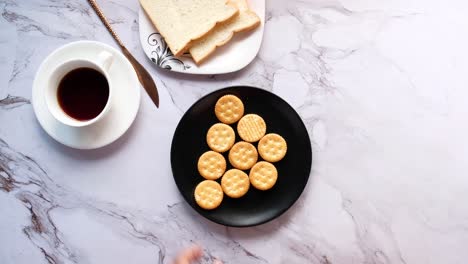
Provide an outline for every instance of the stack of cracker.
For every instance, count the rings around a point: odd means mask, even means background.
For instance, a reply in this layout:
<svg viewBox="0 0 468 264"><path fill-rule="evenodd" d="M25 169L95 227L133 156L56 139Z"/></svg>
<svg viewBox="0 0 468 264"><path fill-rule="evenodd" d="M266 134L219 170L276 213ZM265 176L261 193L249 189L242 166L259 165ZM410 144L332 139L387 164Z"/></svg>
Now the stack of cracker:
<svg viewBox="0 0 468 264"><path fill-rule="evenodd" d="M214 124L209 129L206 136L206 140L210 150L202 154L198 161L198 171L205 180L198 184L195 190L195 200L200 207L209 210L217 208L222 202L224 194L232 198L241 198L249 191L250 185L259 190L264 191L271 189L276 183L278 176L278 171L272 163L280 161L286 155L287 149L286 141L280 135L272 133L266 134L267 129L265 120L260 116L255 114L244 115L244 106L242 101L234 95L225 95L217 100L215 107L215 115L221 123ZM237 122L237 132L242 141L235 143L235 133L231 125ZM226 171L227 163L222 153L228 152L228 161L234 168ZM264 161L258 161L259 155ZM249 175L244 171L250 170ZM252 144L258 142L257 147ZM221 178L221 183L216 182Z"/></svg>
<svg viewBox="0 0 468 264"><path fill-rule="evenodd" d="M180 56L188 50L194 61L198 64L207 59L215 50L218 47L228 43L236 32L251 30L260 25L260 18L248 7L247 0L192 0L188 1L170 0L140 0L142 7L160 33L164 38L170 49L175 56Z"/></svg>

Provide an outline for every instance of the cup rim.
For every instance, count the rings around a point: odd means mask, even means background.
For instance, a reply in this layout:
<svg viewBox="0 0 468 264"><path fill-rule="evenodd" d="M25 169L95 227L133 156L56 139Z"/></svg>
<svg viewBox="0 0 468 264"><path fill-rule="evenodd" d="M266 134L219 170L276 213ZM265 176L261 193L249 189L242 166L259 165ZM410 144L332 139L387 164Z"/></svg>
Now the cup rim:
<svg viewBox="0 0 468 264"><path fill-rule="evenodd" d="M66 125L73 127L83 127L91 125L95 123L101 119L108 111L110 107L112 96L111 80L109 75L107 71L101 66L95 62L89 59L78 58L74 58L63 62L55 67L51 72L49 79L61 68L70 63L77 62L85 62L93 65L100 73L104 75L108 83L109 93L106 104L100 113L95 117L91 119L87 120L79 120L74 118L66 113L62 108L58 102L57 103L59 109L55 109L58 107L53 107L50 96L45 93L45 97L46 105L48 110L54 117L58 121ZM56 85L58 85L65 75L74 70L80 68L86 68L86 66L82 67L78 66L71 69L67 71L62 75L58 77ZM59 101L57 95L55 95L55 100ZM50 90L50 87L45 88ZM50 79L49 84L50 86Z"/></svg>

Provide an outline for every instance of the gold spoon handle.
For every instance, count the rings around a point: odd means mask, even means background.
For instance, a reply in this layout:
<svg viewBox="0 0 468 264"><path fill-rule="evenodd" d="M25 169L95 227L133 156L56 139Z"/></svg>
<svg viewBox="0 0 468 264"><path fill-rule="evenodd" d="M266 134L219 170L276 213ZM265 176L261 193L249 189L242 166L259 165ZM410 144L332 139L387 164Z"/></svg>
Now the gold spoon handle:
<svg viewBox="0 0 468 264"><path fill-rule="evenodd" d="M88 0L88 1L99 17L107 29L111 34L122 50L124 55L125 55L132 65L136 72L139 80L145 90L156 106L159 107L159 97L156 85L150 74L148 72L130 53L125 47L120 39L112 28L110 24L107 20L102 11L97 4L95 0Z"/></svg>
<svg viewBox="0 0 468 264"><path fill-rule="evenodd" d="M111 34L120 47L124 47L123 43L122 42L113 29L105 16L100 8L97 4L95 0L88 0L88 1L99 17L105 26Z"/></svg>

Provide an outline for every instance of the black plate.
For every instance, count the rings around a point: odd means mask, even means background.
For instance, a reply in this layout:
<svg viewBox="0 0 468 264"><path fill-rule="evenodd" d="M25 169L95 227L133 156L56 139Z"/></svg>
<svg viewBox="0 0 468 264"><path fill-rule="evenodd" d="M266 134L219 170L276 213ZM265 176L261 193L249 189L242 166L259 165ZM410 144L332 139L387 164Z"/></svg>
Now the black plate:
<svg viewBox="0 0 468 264"><path fill-rule="evenodd" d="M217 223L229 226L243 227L261 224L276 218L290 208L302 193L308 180L312 161L312 156L310 140L305 126L299 116L291 106L278 96L262 89L243 86L237 86L219 90L207 95L192 105L182 118L177 127L173 138L171 152L171 162L174 179L181 193L187 202L199 213L205 217ZM245 113L255 113L263 117L267 126L267 133L277 133L284 137L288 145L287 153L284 159L274 164L278 171L278 179L276 185L268 191L259 191L252 187L244 197L237 199L230 198L225 195L222 204L217 209L209 211L201 208L196 204L194 197L194 190L197 184L204 180L199 174L197 168L197 162L200 155L209 150L206 140L206 134L211 125L219 122L214 113L214 105L220 97L227 94L237 95L243 101L245 108ZM236 132L237 122L231 125ZM236 134L236 142L240 140ZM224 156L228 162L226 151ZM233 167L228 163L228 169Z"/></svg>

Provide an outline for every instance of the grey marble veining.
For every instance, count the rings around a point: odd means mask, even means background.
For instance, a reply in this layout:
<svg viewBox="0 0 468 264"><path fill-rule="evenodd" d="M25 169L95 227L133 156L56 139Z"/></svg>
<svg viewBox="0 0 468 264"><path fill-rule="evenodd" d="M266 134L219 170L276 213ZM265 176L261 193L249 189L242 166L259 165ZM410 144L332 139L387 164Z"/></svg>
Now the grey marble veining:
<svg viewBox="0 0 468 264"><path fill-rule="evenodd" d="M52 140L37 123L30 103L32 82L38 66L50 52L63 44L82 39L96 40L116 46L86 1L24 0L0 0L0 263L169 263L178 250L193 243L204 245L205 256L201 263L210 263L215 257L227 263L451 263L465 263L468 258L468 208L463 203L468 197L468 108L466 104L468 100L468 24L466 19L467 1L405 0L380 1L360 0L324 0L268 1L264 39L259 54L253 62L241 71L224 75L196 76L170 73L155 68L141 50L138 33L138 1L98 1L127 47L155 77L161 97L161 108L156 110L146 95L142 96L141 107L134 124L122 138L108 147L92 151L80 151L67 148ZM302 196L290 210L274 221L257 227L242 229L219 226L204 219L186 205L173 182L169 162L170 144L174 130L183 113L201 96L223 87L237 84L254 85L274 92L289 102L303 118L311 139L314 157L310 180Z"/></svg>
<svg viewBox="0 0 468 264"><path fill-rule="evenodd" d="M167 205L166 212L160 215L148 215L141 211L128 208L122 208L111 202L100 201L86 197L55 183L39 165L31 158L11 149L5 142L1 141L0 145L1 151L0 162L2 170L1 190L14 195L25 207L30 213L30 224L22 228L23 234L41 251L48 262L55 263L81 263L80 253L67 245L66 239L52 218L52 211L82 210L108 224L115 227L119 233L124 233L130 240L138 240L154 247L156 254L157 263L164 263L167 253L171 253L178 248L181 241L198 241L206 246L204 262L215 258L211 252L216 252L218 257L224 256L238 263L266 263L266 261L250 252L234 240L216 236L209 230L189 224L194 221L200 221L200 216L195 215L192 211L186 213L186 206L180 202L172 205ZM225 233L215 226L218 232ZM231 256L228 251L236 254ZM229 251L223 249L228 247Z"/></svg>

